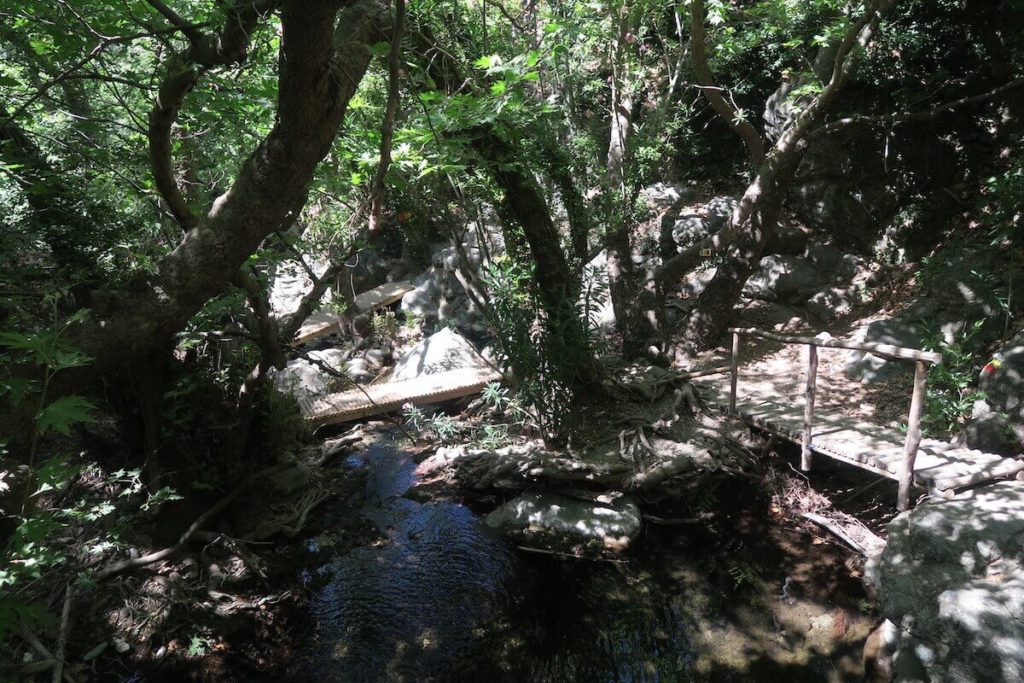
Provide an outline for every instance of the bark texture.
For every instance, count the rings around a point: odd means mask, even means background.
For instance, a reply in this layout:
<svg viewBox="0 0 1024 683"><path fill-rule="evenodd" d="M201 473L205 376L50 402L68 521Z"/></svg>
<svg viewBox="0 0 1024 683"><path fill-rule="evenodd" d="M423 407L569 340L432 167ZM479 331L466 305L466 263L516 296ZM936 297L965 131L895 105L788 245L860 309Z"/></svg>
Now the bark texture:
<svg viewBox="0 0 1024 683"><path fill-rule="evenodd" d="M361 0L340 12L342 2L307 3L294 0L281 5L282 35L277 116L274 127L242 166L232 187L218 197L176 248L159 262L157 271L147 284L131 291L100 290L93 294L93 316L76 331L79 345L95 358L93 369L100 371L118 363L123 356L142 353L180 330L210 298L217 295L267 236L294 218L305 203L308 183L336 136L348 104L370 62L370 45L384 36L390 23L386 7L375 0Z"/></svg>
<svg viewBox="0 0 1024 683"><path fill-rule="evenodd" d="M857 47L864 48L870 43L881 19L895 0L876 0L869 3L861 17L853 22L836 48L828 80L821 91L808 101L794 121L770 150L734 211L729 224L720 231L666 262L657 276L662 286L673 285L704 258L707 250L725 257L712 280L701 294L684 330L685 352L706 348L715 343L731 320L733 307L738 300L744 284L756 267L765 248L774 233L783 201L791 183L808 137L835 102L856 67ZM701 11L693 19L704 18ZM701 3L695 2L690 9Z"/></svg>

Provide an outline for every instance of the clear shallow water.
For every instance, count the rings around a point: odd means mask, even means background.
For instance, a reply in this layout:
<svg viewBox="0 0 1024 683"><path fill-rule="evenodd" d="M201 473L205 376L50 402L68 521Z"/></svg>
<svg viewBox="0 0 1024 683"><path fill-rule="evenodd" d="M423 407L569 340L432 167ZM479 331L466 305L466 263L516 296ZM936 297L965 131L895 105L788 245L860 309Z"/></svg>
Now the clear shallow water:
<svg viewBox="0 0 1024 683"><path fill-rule="evenodd" d="M307 655L304 673L317 680L360 681L444 678L456 662L471 654L479 640L478 631L491 619L515 564L511 550L499 539L485 533L476 516L466 507L446 502L422 504L400 497L412 484L415 465L407 455L380 446L366 452L367 496L363 514L388 536L388 543L356 549L317 568L329 580L312 599L313 618L317 621L317 644Z"/></svg>
<svg viewBox="0 0 1024 683"><path fill-rule="evenodd" d="M384 542L360 548L339 557L311 540L311 573L319 576L310 609L317 628L312 645L301 655L297 679L324 681L749 681L856 680L844 674L839 658L856 659L858 652L836 653L800 634L786 633L779 621L829 613L829 607L806 602L777 603L776 587L786 576L777 567L747 568L762 578L754 591L738 582L730 567L723 570L726 580L709 580L703 566L680 554L679 547L657 548L657 540L648 539L648 548L622 563L571 561L517 551L484 530L477 516L464 506L448 502L420 503L401 497L413 483L415 465L407 454L379 444L346 464L367 470L366 501L361 513L388 537ZM733 555L732 547L693 549L696 553Z"/></svg>

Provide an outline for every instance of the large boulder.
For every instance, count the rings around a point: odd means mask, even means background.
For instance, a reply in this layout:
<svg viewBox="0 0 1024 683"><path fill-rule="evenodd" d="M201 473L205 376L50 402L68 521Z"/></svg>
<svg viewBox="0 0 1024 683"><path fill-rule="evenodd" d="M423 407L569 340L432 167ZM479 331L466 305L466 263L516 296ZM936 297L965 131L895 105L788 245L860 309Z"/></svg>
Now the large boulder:
<svg viewBox="0 0 1024 683"><path fill-rule="evenodd" d="M692 201L695 193L692 188L659 182L640 191L640 198L647 203L652 210L659 212L667 210L678 203Z"/></svg>
<svg viewBox="0 0 1024 683"><path fill-rule="evenodd" d="M880 342L921 349L923 339L929 339L934 347L956 346L958 354L977 353L997 338L1003 328L1005 313L1000 302L1006 290L998 277L978 275L982 272L993 272L995 262L986 261L987 255L957 254L943 254L929 265L933 272L928 277L921 295L893 318L872 322L854 332L852 338L858 341ZM1020 407L1018 399L1024 354L1024 338L1018 337L1018 341L1009 343L1003 353L1014 359L994 377L996 381L990 388L997 397L992 403L993 409L1000 413L1012 405ZM888 360L869 354L853 351L848 354L845 370L848 375L868 383L914 371L912 363ZM869 287L873 279L860 280L860 274L853 280ZM836 269L847 268L842 260Z"/></svg>
<svg viewBox="0 0 1024 683"><path fill-rule="evenodd" d="M642 523L641 512L635 503L624 497L605 503L583 500L553 493L529 492L509 501L497 508L484 518L485 525L517 541L537 547L559 551L591 551L605 549L623 549L639 535Z"/></svg>
<svg viewBox="0 0 1024 683"><path fill-rule="evenodd" d="M447 325L453 325L463 333L479 336L485 335L489 330L481 312L466 293L457 273L463 266L459 252L455 245L449 242L433 245L429 267L413 280L414 288L403 297L399 308L407 315L422 319L429 328ZM500 229L495 225L485 222L483 231L468 230L462 244L468 267L471 271L479 273L487 259L504 254L504 242ZM483 242L477 235L483 234Z"/></svg>
<svg viewBox="0 0 1024 683"><path fill-rule="evenodd" d="M290 394L298 400L312 399L331 392L345 390L351 388L349 383L324 368L326 367L343 375L353 382L364 383L371 381L380 372L384 359L384 354L378 350L370 350L352 357L346 351L332 348L308 352L308 358L301 358L290 361L284 369L275 372L273 376L274 386L281 392Z"/></svg>
<svg viewBox="0 0 1024 683"><path fill-rule="evenodd" d="M434 374L451 370L472 368L486 369L491 367L468 340L452 329L445 328L425 339L403 355L396 363L389 374L388 381L394 382L411 380L421 376Z"/></svg>
<svg viewBox="0 0 1024 683"><path fill-rule="evenodd" d="M710 235L709 225L701 215L694 213L678 215L667 215L662 218L662 223L660 244L663 257L669 257L689 247Z"/></svg>
<svg viewBox="0 0 1024 683"><path fill-rule="evenodd" d="M751 327L761 329L773 330L777 332L787 332L804 323L804 318L798 308L790 305L772 301L754 300L739 310L738 320L741 327Z"/></svg>
<svg viewBox="0 0 1024 683"><path fill-rule="evenodd" d="M806 260L799 257L783 255L769 255L762 259L757 270L748 280L742 293L749 299L757 299L794 304L802 304L826 285L826 280L822 273Z"/></svg>
<svg viewBox="0 0 1024 683"><path fill-rule="evenodd" d="M825 322L832 322L851 313L853 309L853 303L847 291L843 288L835 287L816 293L807 301L806 308L810 314Z"/></svg>
<svg viewBox="0 0 1024 683"><path fill-rule="evenodd" d="M900 634L895 659L895 681L928 681L959 682L1024 680L1024 483L1004 482L971 491L951 501L928 501L909 513L902 514L889 525L888 543L882 554L868 563L867 576L878 590L880 614L897 625Z"/></svg>
<svg viewBox="0 0 1024 683"><path fill-rule="evenodd" d="M1024 453L1024 425L1014 423L1004 415L987 410L977 417L973 417L963 430L962 439L963 444L969 448L1009 456L1015 456Z"/></svg>
<svg viewBox="0 0 1024 683"><path fill-rule="evenodd" d="M269 300L272 313L279 317L287 315L296 310L302 299L312 287L312 281L302 264L295 260L286 260L276 265L272 273ZM325 262L313 265L316 272L321 272L329 265Z"/></svg>
<svg viewBox="0 0 1024 683"><path fill-rule="evenodd" d="M738 200L728 196L716 196L701 205L692 205L662 216L659 245L661 256L666 258L686 249L725 226L729 220Z"/></svg>
<svg viewBox="0 0 1024 683"><path fill-rule="evenodd" d="M837 143L815 145L800 166L790 197L790 204L799 218L807 225L830 235L845 248L869 253L880 234L880 229L894 214L898 206L898 196L891 187L885 174L871 168L877 154L872 144L851 143L847 147Z"/></svg>
<svg viewBox="0 0 1024 683"><path fill-rule="evenodd" d="M855 330L850 336L851 341L887 344L909 348L922 348L921 340L927 332L922 323L909 318L894 318L873 321ZM885 381L913 369L914 364L879 356L866 352L852 350L847 353L843 371L849 376L866 384Z"/></svg>
<svg viewBox="0 0 1024 683"><path fill-rule="evenodd" d="M765 247L765 254L777 254L798 255L803 254L808 244L810 236L808 230L790 221L784 221L778 225Z"/></svg>

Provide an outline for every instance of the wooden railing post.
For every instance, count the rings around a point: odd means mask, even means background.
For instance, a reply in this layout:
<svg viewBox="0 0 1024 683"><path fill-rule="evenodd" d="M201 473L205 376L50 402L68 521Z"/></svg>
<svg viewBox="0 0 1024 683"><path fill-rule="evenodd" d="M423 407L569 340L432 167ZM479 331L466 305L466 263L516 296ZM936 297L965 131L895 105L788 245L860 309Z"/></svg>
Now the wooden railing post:
<svg viewBox="0 0 1024 683"><path fill-rule="evenodd" d="M817 346L811 343L808 347L808 363L805 394L805 404L801 460L801 469L808 472L811 468L812 462L812 452L811 448L812 436L812 424L815 400L816 384L816 378L818 362Z"/></svg>
<svg viewBox="0 0 1024 683"><path fill-rule="evenodd" d="M914 384L904 450L904 454L899 482L897 506L900 512L909 509L910 501L910 489L913 483L914 465L921 439L920 422L923 411L925 395L925 386L927 370L924 360L916 360Z"/></svg>
<svg viewBox="0 0 1024 683"><path fill-rule="evenodd" d="M731 383L729 403L729 411L732 415L736 413L738 374L739 332L733 332L732 337L731 362Z"/></svg>

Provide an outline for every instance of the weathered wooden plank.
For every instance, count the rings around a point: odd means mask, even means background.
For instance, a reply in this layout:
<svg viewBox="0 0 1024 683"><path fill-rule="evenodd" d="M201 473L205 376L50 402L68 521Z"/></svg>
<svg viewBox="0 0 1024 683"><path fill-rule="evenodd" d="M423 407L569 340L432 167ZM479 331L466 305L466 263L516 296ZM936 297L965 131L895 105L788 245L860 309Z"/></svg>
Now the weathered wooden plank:
<svg viewBox="0 0 1024 683"><path fill-rule="evenodd" d="M812 451L898 482L905 463L906 439L899 431L852 418L817 410L814 415L814 430L810 444ZM1024 473L1024 461L956 446L933 439L921 439L914 462L913 483L947 496L956 490L988 481L1009 478ZM804 408L797 399L789 404L780 403L776 396L759 395L752 386L744 390L751 395L737 398L736 411L744 420L800 445L803 440ZM707 392L707 402L724 407L729 403L731 376L698 380L694 382Z"/></svg>
<svg viewBox="0 0 1024 683"><path fill-rule="evenodd" d="M384 284L357 295L352 302L359 311L368 312L396 302L416 286L410 281L399 281Z"/></svg>
<svg viewBox="0 0 1024 683"><path fill-rule="evenodd" d="M362 312L371 312L380 308L394 303L402 298L408 292L415 288L414 284L409 281L387 283L357 295L353 301L355 308ZM323 310L310 315L297 332L294 343L303 344L336 331L341 318L338 314L327 310Z"/></svg>
<svg viewBox="0 0 1024 683"><path fill-rule="evenodd" d="M317 338L339 330L340 316L330 311L319 311L307 317L297 332L294 341L295 344L304 344Z"/></svg>
<svg viewBox="0 0 1024 683"><path fill-rule="evenodd" d="M341 423L397 410L407 403L418 405L440 402L474 394L481 391L488 383L502 379L499 372L489 369L458 369L427 375L408 381L370 385L330 395L313 400L299 401L303 417L316 426Z"/></svg>
<svg viewBox="0 0 1024 683"><path fill-rule="evenodd" d="M734 334L741 334L758 337L789 344L811 344L824 347L856 350L868 352L893 358L920 361L935 364L941 363L943 356L939 353L925 351L892 345L868 342L857 342L839 339L826 339L778 334L764 331L753 328L728 328Z"/></svg>

